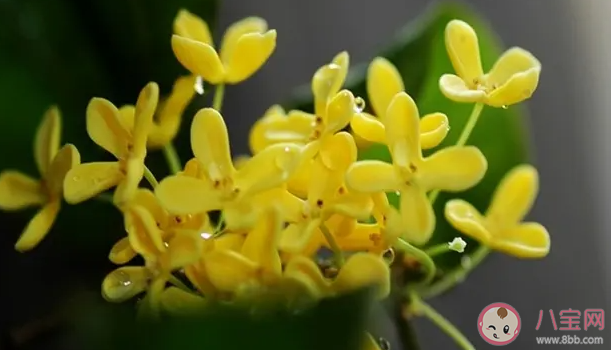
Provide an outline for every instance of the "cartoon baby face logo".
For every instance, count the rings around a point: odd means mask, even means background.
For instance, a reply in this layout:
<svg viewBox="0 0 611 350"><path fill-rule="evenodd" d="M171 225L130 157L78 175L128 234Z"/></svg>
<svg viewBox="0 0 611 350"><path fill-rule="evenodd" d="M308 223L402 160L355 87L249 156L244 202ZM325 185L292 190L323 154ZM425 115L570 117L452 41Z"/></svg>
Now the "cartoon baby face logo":
<svg viewBox="0 0 611 350"><path fill-rule="evenodd" d="M521 325L520 317L517 311L510 305L503 303L493 303L484 308L480 314L478 320L478 326L479 332L483 339L490 344L499 346L506 345L514 341L517 337L519 333Z"/></svg>

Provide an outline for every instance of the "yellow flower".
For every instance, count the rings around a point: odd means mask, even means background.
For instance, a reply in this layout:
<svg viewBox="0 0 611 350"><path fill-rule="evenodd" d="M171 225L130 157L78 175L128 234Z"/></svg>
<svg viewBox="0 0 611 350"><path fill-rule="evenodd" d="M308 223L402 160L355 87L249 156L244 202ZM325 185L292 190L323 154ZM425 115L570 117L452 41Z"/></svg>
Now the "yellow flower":
<svg viewBox="0 0 611 350"><path fill-rule="evenodd" d="M254 74L268 59L274 51L276 44L276 30L268 30L266 21L257 17L249 17L239 21L230 26L225 33L222 41L220 53L215 50L208 26L201 18L185 10L180 10L174 22L174 34L171 41L174 53L179 62L192 73L213 84L221 84L226 83L235 84L245 80Z"/></svg>
<svg viewBox="0 0 611 350"><path fill-rule="evenodd" d="M522 48L514 47L506 51L496 62L487 74L483 72L477 35L472 27L460 20L453 20L448 23L445 32L445 41L447 51L456 74L444 74L439 81L439 85L442 92L447 98L457 102L479 102L495 107L508 106L521 102L531 97L537 87L542 64L530 53Z"/></svg>
<svg viewBox="0 0 611 350"><path fill-rule="evenodd" d="M156 226L162 233L161 239L165 242L178 232L185 231L195 231L203 235L213 232L207 213L202 213L194 215L173 215L163 208L153 193L147 189L139 188L127 207L125 216L126 224L126 231L131 230L133 226L134 208L139 207L138 212L143 211L146 213L140 215L150 216L153 221L149 220L140 220L140 222L154 222ZM113 246L109 255L109 259L116 264L125 264L135 257L137 253L132 246L129 236L120 240ZM139 228L144 230L144 227Z"/></svg>
<svg viewBox="0 0 611 350"><path fill-rule="evenodd" d="M180 127L183 113L195 95L195 88L194 90L195 78L192 76L187 76L177 79L171 93L166 100L160 103L157 114L147 141L147 145L149 149L154 149L161 148L172 141L176 136Z"/></svg>
<svg viewBox="0 0 611 350"><path fill-rule="evenodd" d="M118 110L110 101L100 98L93 98L90 102L87 109L87 130L90 137L95 143L116 157L118 161L110 162L94 162L81 164L73 168L66 177L64 184L64 197L68 203L75 204L91 198L110 188L117 186L114 196L115 203L122 205L132 198L143 176L147 137L153 125L153 117L158 101L159 91L156 83L150 83L140 92L134 112L128 107Z"/></svg>
<svg viewBox="0 0 611 350"><path fill-rule="evenodd" d="M200 213L215 210L224 210L226 225L231 228L247 227L252 220L254 206L246 200L282 185L294 170L301 154L301 147L293 144L277 144L267 148L244 163L240 169L236 170L232 162L226 125L220 113L210 107L199 111L194 118L191 130L191 143L193 152L199 164L192 171L198 174L198 177L179 175L169 177L163 180L156 189L156 194L163 206L171 212L179 215Z"/></svg>
<svg viewBox="0 0 611 350"><path fill-rule="evenodd" d="M291 223L284 232L280 244L281 250L290 253L296 253L302 251L307 245L322 223L333 214L340 213L355 218L365 220L370 217L373 206L373 202L369 196L350 192L345 187L344 180L347 169L357 160L356 146L351 135L346 132L341 132L329 137L326 143L322 145L319 156L313 160L307 199L303 201L298 213L292 215Z"/></svg>
<svg viewBox="0 0 611 350"><path fill-rule="evenodd" d="M302 256L297 256L289 261L285 270L285 274L294 275L298 270L311 281L321 293L322 296L329 296L346 293L367 287L374 287L376 290L376 296L380 299L387 297L390 292L390 268L381 256L364 252L352 254L347 260L345 264L340 268L336 277L332 279L324 277L320 269L313 260Z"/></svg>
<svg viewBox="0 0 611 350"><path fill-rule="evenodd" d="M373 60L369 66L367 74L367 90L368 96L374 115L363 112L355 114L350 124L352 131L357 135L369 142L384 143L386 139L384 125L382 121L394 96L398 93L405 91L404 84L400 74L395 66L385 58L378 57ZM420 141L422 149L430 149L439 145L447 135L449 128L447 116L441 112L424 115L420 121Z"/></svg>
<svg viewBox="0 0 611 350"><path fill-rule="evenodd" d="M375 160L357 162L348 170L346 181L349 187L364 193L392 192L396 191L400 193L400 210L405 227L406 239L417 244L424 244L431 238L435 225L435 219L432 207L425 192L436 189L453 192L467 189L478 183L483 177L487 169L487 161L481 152L474 146L445 148L425 158L422 155L420 144L419 117L418 109L410 96L402 92L395 96L390 104L387 114L383 120L386 132L386 143L392 155L393 164Z"/></svg>
<svg viewBox="0 0 611 350"><path fill-rule="evenodd" d="M42 208L30 221L15 245L15 249L22 252L32 249L45 237L50 230L58 214L62 199L62 190L64 178L69 170L80 163L80 156L76 148L69 143L60 149L61 125L60 111L55 107L51 107L46 112L36 134L34 146L36 164L41 176L41 180L37 180L15 170L5 170L0 175L0 210L19 210L34 206L41 206Z"/></svg>
<svg viewBox="0 0 611 350"><path fill-rule="evenodd" d="M447 203L445 209L445 215L448 221L459 231L477 240L482 244L496 250L521 258L540 258L549 254L550 244L549 232L540 223L530 222L521 222L533 206L538 190L538 175L536 169L529 165L520 165L511 170L500 183L493 196L491 204L484 217L473 206L462 200L452 200Z"/></svg>
<svg viewBox="0 0 611 350"><path fill-rule="evenodd" d="M349 56L347 52L342 52L335 56L331 63L324 65L316 71L311 82L314 99L314 114L296 110L287 113L279 106L273 106L252 126L250 134L250 146L252 153L256 154L269 145L277 143L292 142L304 145L330 134L331 135L347 126L355 110L354 98L350 92L346 90L339 92L344 83L349 67ZM327 106L333 102L333 107Z"/></svg>

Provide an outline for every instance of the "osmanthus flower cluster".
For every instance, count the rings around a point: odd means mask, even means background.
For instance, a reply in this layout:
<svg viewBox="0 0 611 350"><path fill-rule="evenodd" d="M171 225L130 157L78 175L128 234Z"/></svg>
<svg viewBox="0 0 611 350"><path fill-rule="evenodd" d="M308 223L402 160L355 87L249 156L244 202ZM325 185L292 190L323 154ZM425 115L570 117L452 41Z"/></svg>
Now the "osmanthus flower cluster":
<svg viewBox="0 0 611 350"><path fill-rule="evenodd" d="M252 76L275 50L276 34L262 18L247 18L228 27L218 51L213 44L207 23L184 9L176 16L171 44L177 60L192 74L178 79L171 93L161 100L157 83L146 84L134 105L118 106L103 98L92 98L86 110L87 131L91 139L117 159L110 162L81 162L77 149L69 143L60 149L60 113L54 106L46 113L35 138L35 158L43 180L37 181L11 169L0 174L0 208L11 211L34 205L42 206L15 245L20 252L34 248L50 230L63 199L72 205L95 198L114 188L113 203L123 212L125 236L112 247L108 258L120 266L104 279L101 289L106 300L117 302L145 293L140 309L154 315L202 309L212 301L230 301L255 305L271 300L291 308L299 308L326 297L372 285L381 299L389 295L392 252L398 251L416 258L434 277L433 262L421 249L435 233L436 220L432 207L438 191L459 192L476 186L485 176L489 162L478 148L465 143L484 105L499 107L518 103L530 97L537 86L541 64L525 50L514 47L501 56L488 74L482 72L476 33L467 23L455 19L446 26L446 47L456 73L441 76L439 83L442 92L453 101L475 103L474 111L457 144L423 157L423 150L436 148L445 138L453 119L465 117L434 113L421 116L414 100L406 93L399 72L386 58L375 58L368 69L367 91L372 113L364 113L364 99L342 88L349 68L349 54L343 51L314 73L311 85L314 98L314 111L285 110L273 105L250 131L251 158L232 160L227 127L220 110L224 84L236 84ZM445 218L460 232L479 241L483 246L523 258L544 257L550 246L548 231L537 223L520 223L533 203L538 189L537 172L531 165L521 165L509 172L494 194L490 209L482 214L464 200L452 200L445 205ZM180 127L183 112L195 95L195 82L200 79L217 86L213 106L197 111L190 126L193 157L182 166L171 144ZM356 138L388 146L393 161L359 160ZM145 165L147 152L163 148L173 174L158 181ZM325 249L334 252L332 268L322 266L320 252ZM446 245L446 250L463 251L465 242L458 238ZM389 191L401 195L398 209L390 205L386 196ZM212 222L210 213L221 212L221 219ZM129 264L137 256L143 257L144 264ZM150 186L140 185L144 177Z"/></svg>

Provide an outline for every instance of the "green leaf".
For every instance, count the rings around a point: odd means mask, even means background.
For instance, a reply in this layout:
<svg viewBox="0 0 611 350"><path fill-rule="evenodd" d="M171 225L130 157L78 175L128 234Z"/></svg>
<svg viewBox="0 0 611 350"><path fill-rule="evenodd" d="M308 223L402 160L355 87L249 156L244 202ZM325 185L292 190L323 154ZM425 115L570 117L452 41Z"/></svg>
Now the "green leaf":
<svg viewBox="0 0 611 350"><path fill-rule="evenodd" d="M139 350L184 349L206 349L241 350L246 349L283 350L287 349L296 350L359 350L360 340L364 337L372 300L370 290L364 290L338 297L324 300L313 308L297 314L282 311L256 316L241 308L217 305L211 306L203 315L166 318L156 322L135 322L130 306L120 309L106 306L89 307L76 318L77 333L83 341L81 347L91 349Z"/></svg>
<svg viewBox="0 0 611 350"><path fill-rule="evenodd" d="M451 129L448 136L440 147L444 147L455 144L473 106L469 104L459 104L446 99L439 90L438 79L442 74L454 72L445 49L444 32L446 24L453 19L461 19L472 25L478 34L484 69L489 69L502 52L500 42L489 25L469 8L457 3L446 3L435 7L419 20L407 26L399 33L392 46L380 54L396 65L405 83L406 90L417 102L421 115L434 112L442 112L448 115ZM435 205L435 211L437 219L436 230L433 238L428 245L433 245L450 241L460 234L445 221L443 214L443 208L446 201L453 198L461 198L467 200L480 210L486 210L493 191L504 174L515 165L529 161L529 136L527 132L527 120L524 109L519 106L513 106L507 109L485 107L478 124L472 134L468 143L479 147L488 160L488 171L482 182L468 191L458 194L441 193ZM366 97L366 64L352 68L345 86L359 96ZM385 145L375 145L360 153L359 159L378 159L390 161L390 155ZM297 93L296 102L289 105L290 108L310 109L312 105L311 95L305 88ZM461 255L450 253L438 257L436 262L441 269L447 269L460 263ZM477 247L477 243L469 240L467 251L471 251ZM390 200L397 206L397 196L389 193Z"/></svg>

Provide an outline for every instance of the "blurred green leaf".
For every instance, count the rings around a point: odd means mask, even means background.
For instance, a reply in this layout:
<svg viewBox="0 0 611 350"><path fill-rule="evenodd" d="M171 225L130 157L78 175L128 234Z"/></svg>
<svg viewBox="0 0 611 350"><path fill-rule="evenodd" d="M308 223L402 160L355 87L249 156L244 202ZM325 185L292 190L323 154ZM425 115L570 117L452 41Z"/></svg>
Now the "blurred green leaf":
<svg viewBox="0 0 611 350"><path fill-rule="evenodd" d="M421 115L434 112L442 112L447 114L450 121L451 131L440 147L455 144L472 109L473 105L455 103L445 98L438 88L438 79L442 74L454 72L446 52L444 41L444 28L451 19L461 19L472 25L478 34L484 69L489 69L502 52L500 42L488 24L469 8L457 3L445 3L435 7L419 20L405 27L399 34L392 45L380 54L397 66L405 83L406 90L417 102ZM449 241L460 234L444 220L443 208L446 201L452 198L461 198L470 202L481 211L486 209L493 191L504 174L515 165L529 161L529 137L526 126L527 121L524 110L519 106L514 106L507 109L497 109L486 107L468 143L479 147L488 160L489 168L484 180L471 190L458 194L441 193L435 205L437 221L435 235L428 245L433 245ZM359 96L366 97L366 64L352 68L345 86ZM379 159L390 161L390 155L385 145L375 145L360 153L359 159ZM312 109L312 99L307 87L297 92L295 101L288 108ZM445 254L437 258L438 266L443 269L452 267L460 263L460 254ZM390 200L397 206L397 196L389 193ZM469 240L468 251L476 248L477 244Z"/></svg>
<svg viewBox="0 0 611 350"><path fill-rule="evenodd" d="M135 322L133 311L128 308L111 308L106 305L96 308L89 307L78 319L77 330L80 340L80 347L91 349L137 350L186 349L209 349L238 350L250 349L279 350L359 350L359 344L365 333L372 300L370 290L363 290L350 294L324 300L313 308L296 314L283 311L255 316L243 309L221 305L211 306L204 315L193 317L177 317L167 318L159 322Z"/></svg>

